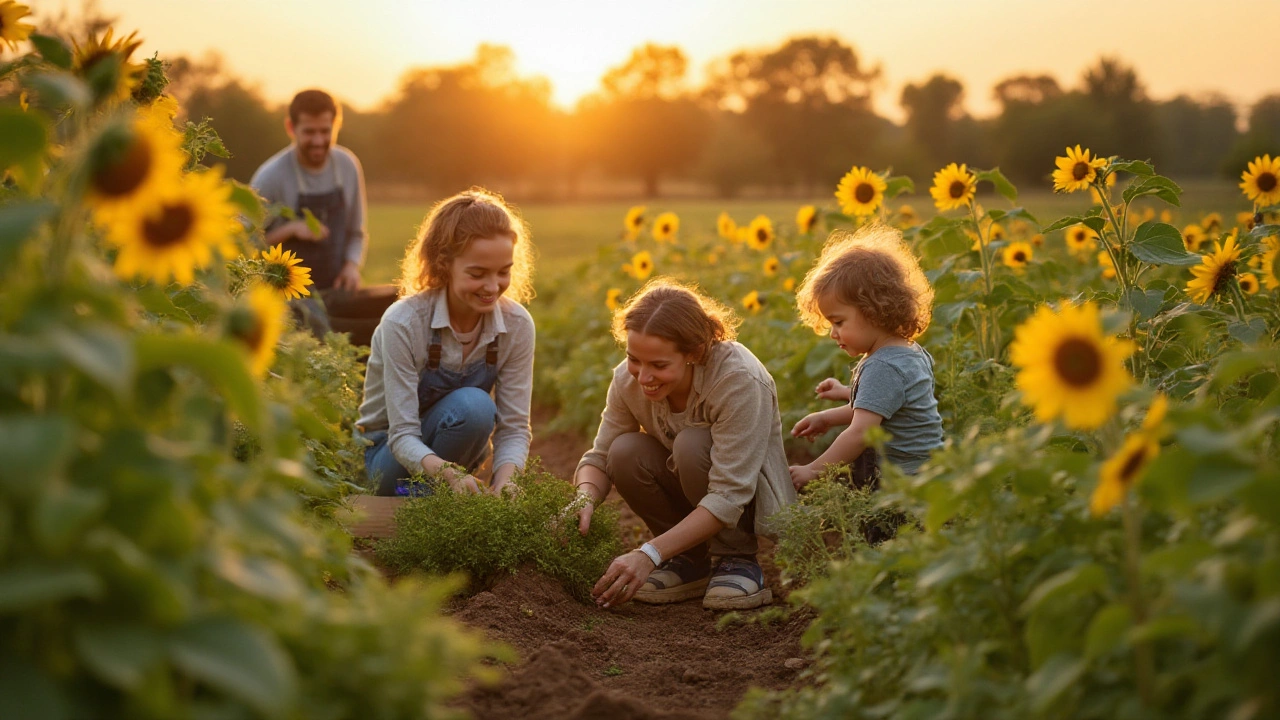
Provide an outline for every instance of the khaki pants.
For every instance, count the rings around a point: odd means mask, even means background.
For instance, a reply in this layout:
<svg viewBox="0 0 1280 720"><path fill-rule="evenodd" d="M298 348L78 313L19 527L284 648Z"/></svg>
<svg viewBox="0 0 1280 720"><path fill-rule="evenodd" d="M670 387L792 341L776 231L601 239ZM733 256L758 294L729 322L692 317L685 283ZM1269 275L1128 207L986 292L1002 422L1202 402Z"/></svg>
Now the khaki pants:
<svg viewBox="0 0 1280 720"><path fill-rule="evenodd" d="M655 537L668 531L691 513L707 492L711 462L711 434L708 428L688 428L678 433L670 453L656 438L640 432L623 434L614 440L608 451L606 472L622 497L643 520ZM754 555L758 549L754 530L754 500L745 510L736 526L724 528L707 543L703 543L682 553L698 561L709 552L714 556L737 555ZM668 468L669 457L676 471Z"/></svg>

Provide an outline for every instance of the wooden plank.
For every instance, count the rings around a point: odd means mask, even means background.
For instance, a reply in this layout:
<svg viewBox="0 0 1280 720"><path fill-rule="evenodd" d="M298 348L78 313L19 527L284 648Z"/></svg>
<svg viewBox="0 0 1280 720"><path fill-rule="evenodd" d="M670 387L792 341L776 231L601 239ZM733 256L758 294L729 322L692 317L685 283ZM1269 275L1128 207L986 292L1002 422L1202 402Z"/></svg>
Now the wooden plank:
<svg viewBox="0 0 1280 720"><path fill-rule="evenodd" d="M347 498L351 510L340 511L337 515L337 520L353 537L379 539L391 537L395 530L394 513L409 498L401 497L387 497L368 495L357 495Z"/></svg>

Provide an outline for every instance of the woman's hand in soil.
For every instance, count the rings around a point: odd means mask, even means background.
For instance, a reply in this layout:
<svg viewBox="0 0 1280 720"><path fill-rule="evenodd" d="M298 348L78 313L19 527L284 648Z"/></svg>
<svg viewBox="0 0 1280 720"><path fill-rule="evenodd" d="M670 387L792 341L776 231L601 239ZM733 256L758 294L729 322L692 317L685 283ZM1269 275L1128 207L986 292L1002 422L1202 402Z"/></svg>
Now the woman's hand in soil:
<svg viewBox="0 0 1280 720"><path fill-rule="evenodd" d="M794 437L799 437L807 439L811 442L825 433L832 427L822 412L809 414L796 423L791 432Z"/></svg>
<svg viewBox="0 0 1280 720"><path fill-rule="evenodd" d="M850 389L835 378L827 378L818 384L815 390L817 396L824 399L847 402L850 400Z"/></svg>
<svg viewBox="0 0 1280 720"><path fill-rule="evenodd" d="M454 492L468 494L479 494L483 492L482 487L482 481L469 474L451 476L447 481Z"/></svg>
<svg viewBox="0 0 1280 720"><path fill-rule="evenodd" d="M792 465L789 469L793 485L798 491L806 485L818 477L819 473L810 465Z"/></svg>
<svg viewBox="0 0 1280 720"><path fill-rule="evenodd" d="M605 608L620 605L632 599L655 568L651 559L644 553L639 550L635 550L616 558L592 589L592 594L598 605Z"/></svg>

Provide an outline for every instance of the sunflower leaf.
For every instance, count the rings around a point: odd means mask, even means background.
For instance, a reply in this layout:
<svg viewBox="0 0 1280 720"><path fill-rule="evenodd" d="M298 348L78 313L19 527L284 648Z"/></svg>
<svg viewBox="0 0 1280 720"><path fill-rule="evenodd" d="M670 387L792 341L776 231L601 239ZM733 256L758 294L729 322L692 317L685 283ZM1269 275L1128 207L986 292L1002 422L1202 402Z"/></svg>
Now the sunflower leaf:
<svg viewBox="0 0 1280 720"><path fill-rule="evenodd" d="M1152 195L1174 206L1180 206L1181 187L1168 178L1158 175L1152 175L1140 178L1125 188L1122 197L1126 204L1137 198Z"/></svg>
<svg viewBox="0 0 1280 720"><path fill-rule="evenodd" d="M1134 256L1151 265L1197 265L1201 260L1200 256L1187 252L1181 234L1178 229L1169 224L1153 221L1148 221L1139 226L1128 249Z"/></svg>
<svg viewBox="0 0 1280 720"><path fill-rule="evenodd" d="M240 207L243 213L253 222L260 225L264 220L266 213L262 200L253 188L237 181L231 180L232 191L230 198L231 202Z"/></svg>
<svg viewBox="0 0 1280 720"><path fill-rule="evenodd" d="M1155 175L1155 169L1149 162L1140 160L1134 160L1132 161L1120 161L1115 163L1110 166L1110 170L1114 172L1126 172L1140 176L1150 176Z"/></svg>
<svg viewBox="0 0 1280 720"><path fill-rule="evenodd" d="M259 430L265 421L263 405L253 378L241 353L230 342L215 342L191 336L141 335L136 340L135 348L138 373L152 369L183 365L197 371L218 390L238 419L253 432Z"/></svg>
<svg viewBox="0 0 1280 720"><path fill-rule="evenodd" d="M1015 187L1001 172L998 167L985 171L980 171L975 173L976 180L980 182L984 181L991 182L997 192L1013 203L1017 198L1017 191Z"/></svg>
<svg viewBox="0 0 1280 720"><path fill-rule="evenodd" d="M1248 236L1254 239L1263 239L1268 237L1280 235L1280 225L1275 225L1259 224L1249 231Z"/></svg>
<svg viewBox="0 0 1280 720"><path fill-rule="evenodd" d="M28 37L32 44L44 60L62 69L66 70L71 68L73 57L69 48L59 39L52 36L35 33Z"/></svg>
<svg viewBox="0 0 1280 720"><path fill-rule="evenodd" d="M49 133L48 127L40 115L23 111L17 105L0 108L0 153L0 171L19 165L32 174L38 169L40 160L45 150Z"/></svg>
<svg viewBox="0 0 1280 720"><path fill-rule="evenodd" d="M887 179L887 184L883 194L885 201L891 200L901 194L906 193L915 193L915 188L914 183L909 176L894 176Z"/></svg>
<svg viewBox="0 0 1280 720"><path fill-rule="evenodd" d="M57 206L51 202L42 200L34 202L12 202L0 208L0 267L11 267L20 249L43 222L57 210Z"/></svg>
<svg viewBox="0 0 1280 720"><path fill-rule="evenodd" d="M1100 233L1105 226L1106 222L1103 218L1095 215L1088 215L1084 216L1069 216L1061 218L1048 226L1042 229L1043 234L1066 228L1080 224L1084 224L1095 232Z"/></svg>
<svg viewBox="0 0 1280 720"><path fill-rule="evenodd" d="M316 237L320 237L322 232L322 227L320 222L309 208L304 207L303 210L304 219L307 227L311 234Z"/></svg>

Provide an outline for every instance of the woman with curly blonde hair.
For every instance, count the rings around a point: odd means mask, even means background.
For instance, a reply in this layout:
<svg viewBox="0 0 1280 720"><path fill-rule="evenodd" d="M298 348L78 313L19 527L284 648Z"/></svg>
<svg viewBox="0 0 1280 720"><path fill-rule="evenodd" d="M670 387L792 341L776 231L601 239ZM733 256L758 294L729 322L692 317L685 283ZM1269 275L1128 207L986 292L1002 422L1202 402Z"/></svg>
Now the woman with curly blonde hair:
<svg viewBox="0 0 1280 720"><path fill-rule="evenodd" d="M476 187L435 204L402 261L401 298L386 311L373 336L358 429L367 442L365 461L367 474L379 495L410 494L411 488L402 481L421 473L441 476L456 491L479 492L482 484L473 474L487 456L492 442L493 455L491 491L497 493L526 461L531 438L530 420L535 331L531 316L521 304L532 297L532 249L524 221L498 194Z"/></svg>
<svg viewBox="0 0 1280 720"><path fill-rule="evenodd" d="M828 464L850 463L855 486L877 485L879 477L879 459L875 450L867 447L865 436L870 427L882 426L892 437L885 443L886 458L912 474L942 442L942 427L934 393L933 360L925 349L912 341L927 328L931 319L933 292L915 257L898 230L876 222L853 232L838 231L829 238L814 268L808 272L796 294L800 318L817 332L827 332L850 357L863 357L853 370L850 387L830 377L816 387L817 396L848 404L808 415L793 426L792 435L813 440L836 426L848 426L822 455L808 465L790 466L790 476L797 490L818 476Z"/></svg>
<svg viewBox="0 0 1280 720"><path fill-rule="evenodd" d="M594 446L582 457L574 477L580 499L579 530L586 534L594 507L614 488L646 523L655 539L614 560L592 590L599 604L608 607L634 599L649 603L670 603L701 596L705 607L719 609L755 608L772 600L756 559L757 533L764 533L764 520L796 497L788 475L775 382L764 366L746 347L734 341L738 320L729 309L693 288L661 277L649 283L614 313L613 334L627 355L614 371ZM718 558L713 571L710 555Z"/></svg>

